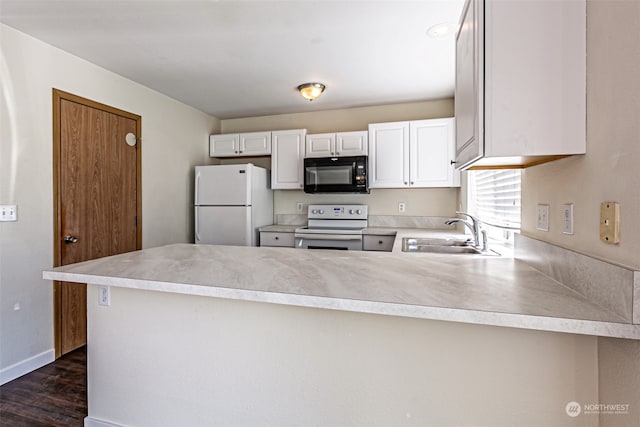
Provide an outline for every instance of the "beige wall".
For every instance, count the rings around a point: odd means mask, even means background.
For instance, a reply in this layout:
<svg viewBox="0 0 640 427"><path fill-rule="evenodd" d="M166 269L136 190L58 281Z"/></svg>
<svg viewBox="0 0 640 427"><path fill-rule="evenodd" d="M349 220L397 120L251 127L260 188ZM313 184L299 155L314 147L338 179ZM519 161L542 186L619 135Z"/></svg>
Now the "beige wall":
<svg viewBox="0 0 640 427"><path fill-rule="evenodd" d="M90 339L89 363L89 416L122 425L151 426L201 425L286 426L598 426L598 416L568 417L564 409L569 401L597 401L596 337L319 309L111 287L111 307L97 306L97 286L89 286Z"/></svg>
<svg viewBox="0 0 640 427"><path fill-rule="evenodd" d="M574 250L640 269L640 156L640 53L640 1L606 1L598 0L587 2L587 154L527 169L523 174L522 190L523 194L522 209L523 233ZM629 425L631 418L637 421L640 411L640 355L637 342L627 340L599 339L599 361L600 403L607 404L615 403L630 404L631 416L614 415L601 417L601 426ZM604 201L615 201L621 204L620 245L610 245L599 241L599 204ZM535 231L535 209L537 203L550 204L550 232ZM574 203L574 235L563 235L561 231L561 203Z"/></svg>
<svg viewBox="0 0 640 427"><path fill-rule="evenodd" d="M640 68L640 31L629 31L640 27L640 1L589 1L587 9L587 154L527 169L523 172L522 233L568 248L640 269L640 174L637 169L640 164L640 80L637 73ZM599 241L599 208L602 201L615 201L621 204L620 245L611 245ZM535 231L536 207L537 203L550 204L550 232ZM574 203L574 235L563 235L561 226L563 203Z"/></svg>
<svg viewBox="0 0 640 427"><path fill-rule="evenodd" d="M316 133L367 130L370 123L453 117L454 107L452 99L346 109L224 120L220 123L223 133L306 128L309 133ZM373 189L369 195L311 195L299 190L284 190L276 191L274 197L274 214L296 214L296 203L303 202L305 214L307 204L330 203L368 204L370 215L444 216L453 216L458 205L459 189L453 188L439 188L435 189ZM270 158L245 158L243 159L221 159L220 163L235 163L251 161L257 165L270 169ZM398 202L406 202L406 210L404 214L398 214Z"/></svg>
<svg viewBox="0 0 640 427"><path fill-rule="evenodd" d="M0 204L18 204L18 221L0 223L0 374L8 373L6 368L17 363L29 363L29 358L50 352L53 346L52 284L41 279L42 270L51 267L53 262L52 161L52 87L128 111L142 116L142 146L143 246L148 247L169 243L190 241L192 234L192 171L194 165L208 162L206 141L209 133L219 130L219 122L214 118L131 81L64 52L4 25L0 25L0 82Z"/></svg>

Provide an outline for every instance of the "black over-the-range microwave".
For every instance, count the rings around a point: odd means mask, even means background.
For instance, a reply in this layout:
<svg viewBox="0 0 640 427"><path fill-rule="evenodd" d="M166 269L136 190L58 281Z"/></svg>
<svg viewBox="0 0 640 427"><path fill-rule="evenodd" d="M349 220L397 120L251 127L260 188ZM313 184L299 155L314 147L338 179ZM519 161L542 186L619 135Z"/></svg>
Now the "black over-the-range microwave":
<svg viewBox="0 0 640 427"><path fill-rule="evenodd" d="M367 156L353 156L349 157L304 158L304 191L307 193L369 193L367 178Z"/></svg>

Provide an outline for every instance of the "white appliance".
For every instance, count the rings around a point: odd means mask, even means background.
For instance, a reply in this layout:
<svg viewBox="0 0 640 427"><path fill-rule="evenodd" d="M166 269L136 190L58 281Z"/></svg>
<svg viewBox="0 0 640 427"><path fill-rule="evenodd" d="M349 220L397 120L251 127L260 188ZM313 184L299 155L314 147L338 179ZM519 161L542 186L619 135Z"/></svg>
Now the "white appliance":
<svg viewBox="0 0 640 427"><path fill-rule="evenodd" d="M270 175L268 170L250 164L228 165L199 166L195 167L195 194L194 198L195 224L195 244L233 245L238 246L259 246L259 227L273 224L273 194L269 183Z"/></svg>
<svg viewBox="0 0 640 427"><path fill-rule="evenodd" d="M368 226L368 205L308 205L308 226L295 229L294 237L296 249L323 249L346 250L363 250L363 230Z"/></svg>

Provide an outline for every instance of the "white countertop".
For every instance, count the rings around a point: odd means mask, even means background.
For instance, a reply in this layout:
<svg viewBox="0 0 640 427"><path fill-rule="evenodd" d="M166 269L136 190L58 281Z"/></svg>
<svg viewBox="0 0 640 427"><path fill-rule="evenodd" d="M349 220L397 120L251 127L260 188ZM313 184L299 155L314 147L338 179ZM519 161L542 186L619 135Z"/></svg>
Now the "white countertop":
<svg viewBox="0 0 640 427"><path fill-rule="evenodd" d="M547 277L523 262L508 257L407 253L398 251L402 236L415 235L417 230L399 229L393 253L295 249L271 247L243 247L178 244L148 249L56 268L42 273L45 279L113 286L329 309L552 331L626 338L640 339L640 327L627 323L619 315L588 301L585 297ZM453 233L435 232L440 235Z"/></svg>

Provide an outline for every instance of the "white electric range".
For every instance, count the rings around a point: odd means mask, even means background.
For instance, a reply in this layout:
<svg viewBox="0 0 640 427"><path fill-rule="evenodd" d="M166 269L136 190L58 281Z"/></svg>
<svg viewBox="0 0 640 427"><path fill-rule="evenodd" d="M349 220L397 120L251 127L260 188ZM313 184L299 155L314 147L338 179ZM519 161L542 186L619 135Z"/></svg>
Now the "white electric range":
<svg viewBox="0 0 640 427"><path fill-rule="evenodd" d="M295 229L295 247L301 249L324 249L347 250L363 250L363 230L368 226L368 205L308 205L308 226Z"/></svg>

